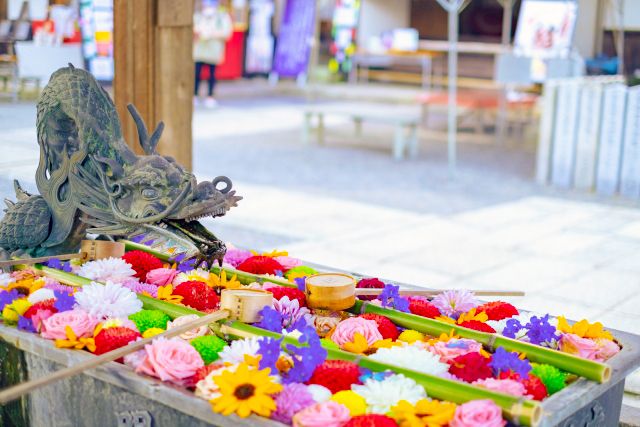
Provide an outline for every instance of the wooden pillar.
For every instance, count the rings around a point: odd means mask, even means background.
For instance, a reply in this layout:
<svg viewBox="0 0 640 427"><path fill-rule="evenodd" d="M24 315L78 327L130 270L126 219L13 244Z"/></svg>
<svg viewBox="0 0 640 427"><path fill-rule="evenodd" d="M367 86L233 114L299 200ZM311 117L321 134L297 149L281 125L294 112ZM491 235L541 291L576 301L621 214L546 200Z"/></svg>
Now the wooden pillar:
<svg viewBox="0 0 640 427"><path fill-rule="evenodd" d="M122 122L123 134L127 143L140 153L135 125L126 108L126 104L133 103L146 123L150 134L160 120L164 121L165 127L158 149L161 154L174 157L185 168L192 169L192 131L191 127L193 108L192 103L194 80L194 67L192 55L193 29L193 0L114 0L114 59L115 63L114 94L117 110Z"/></svg>

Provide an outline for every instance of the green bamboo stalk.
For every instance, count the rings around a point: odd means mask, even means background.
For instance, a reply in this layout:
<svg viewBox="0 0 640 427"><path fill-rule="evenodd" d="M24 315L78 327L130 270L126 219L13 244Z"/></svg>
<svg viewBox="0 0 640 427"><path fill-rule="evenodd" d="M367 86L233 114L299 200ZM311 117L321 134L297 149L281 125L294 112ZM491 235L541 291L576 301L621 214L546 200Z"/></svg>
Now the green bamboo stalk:
<svg viewBox="0 0 640 427"><path fill-rule="evenodd" d="M365 356L351 353L329 347L323 342L323 347L327 350L329 359L350 361L363 368L378 372L391 371L404 375L422 386L430 397L461 404L471 400L490 399L500 406L507 418L518 425L537 426L541 413L541 408L538 402L477 387L467 383L448 379L377 361ZM238 338L243 338L253 336L264 336L278 339L283 338L283 344L298 344L297 340L280 334L236 321L228 321L224 323L221 331Z"/></svg>
<svg viewBox="0 0 640 427"><path fill-rule="evenodd" d="M578 357L570 354L539 346L529 343L512 339L496 334L482 332L436 320L398 311L393 309L385 308L357 300L355 305L350 311L354 313L360 313L364 312L382 315L388 318L398 325L407 328L413 329L419 332L437 336L444 333L448 334L452 331L461 337L476 340L490 349L502 346L505 350L524 353L529 360L539 363L549 364L567 372L601 383L609 381L611 374L611 369L609 365Z"/></svg>

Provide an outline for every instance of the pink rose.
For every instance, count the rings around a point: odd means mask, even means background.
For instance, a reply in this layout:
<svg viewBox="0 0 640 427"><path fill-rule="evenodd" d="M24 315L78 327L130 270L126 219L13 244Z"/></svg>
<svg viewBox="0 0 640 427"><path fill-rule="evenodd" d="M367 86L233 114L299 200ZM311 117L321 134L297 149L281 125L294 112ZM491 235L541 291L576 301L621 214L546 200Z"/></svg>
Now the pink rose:
<svg viewBox="0 0 640 427"><path fill-rule="evenodd" d="M597 357L598 355L598 361L603 361L607 360L617 354L620 350L620 346L613 341L605 338L599 338L594 340L598 347L598 352Z"/></svg>
<svg viewBox="0 0 640 427"><path fill-rule="evenodd" d="M203 325L199 327L188 331L179 335L179 338L188 341L197 337L205 335L210 331L207 325ZM194 314L192 315L186 315L175 318L173 321L168 322L167 329L171 329L180 326L184 325L200 318Z"/></svg>
<svg viewBox="0 0 640 427"><path fill-rule="evenodd" d="M98 319L92 316L87 312L81 309L76 309L54 314L42 321L42 330L41 334L44 338L51 339L68 339L64 327L70 326L77 338L88 337L92 335L99 321Z"/></svg>
<svg viewBox="0 0 640 427"><path fill-rule="evenodd" d="M205 365L199 353L188 343L178 338L168 340L160 338L145 346L146 357L143 361L136 369L136 373L142 373L159 378L163 381L168 381L180 385L185 385L198 369Z"/></svg>
<svg viewBox="0 0 640 427"><path fill-rule="evenodd" d="M516 396L523 396L529 398L531 397L526 394L526 387L521 383L515 380L509 379L501 379L488 378L474 381L472 384L494 391Z"/></svg>
<svg viewBox="0 0 640 427"><path fill-rule="evenodd" d="M165 286L172 283L178 273L177 270L168 268L158 268L148 272L146 276L146 283L158 286Z"/></svg>
<svg viewBox="0 0 640 427"><path fill-rule="evenodd" d="M309 407L297 413L293 418L293 427L341 427L351 418L349 410L346 406L333 401L326 401L328 402L319 403Z"/></svg>
<svg viewBox="0 0 640 427"><path fill-rule="evenodd" d="M440 360L445 363L447 363L459 356L475 352L479 352L482 347L480 343L470 339L452 339L446 342L442 341L436 342L433 346L429 346L428 350L440 356Z"/></svg>
<svg viewBox="0 0 640 427"><path fill-rule="evenodd" d="M340 346L342 346L346 343L353 342L355 333L359 333L365 337L369 346L370 346L375 342L383 339L375 321L358 317L352 317L340 322L336 327L330 338L334 342Z"/></svg>
<svg viewBox="0 0 640 427"><path fill-rule="evenodd" d="M457 406L454 417L450 422L450 427L502 427L506 425L506 421L502 417L502 410L492 400L476 400Z"/></svg>
<svg viewBox="0 0 640 427"><path fill-rule="evenodd" d="M600 360L598 355L599 349L597 343L590 339L582 338L577 335L568 333L563 335L560 341L560 347L561 351L572 354L591 360Z"/></svg>
<svg viewBox="0 0 640 427"><path fill-rule="evenodd" d="M32 315L31 320L33 325L36 330L36 331L41 332L43 325L43 321L47 319L53 315L54 313L53 311L46 309L41 309L36 311L36 313Z"/></svg>

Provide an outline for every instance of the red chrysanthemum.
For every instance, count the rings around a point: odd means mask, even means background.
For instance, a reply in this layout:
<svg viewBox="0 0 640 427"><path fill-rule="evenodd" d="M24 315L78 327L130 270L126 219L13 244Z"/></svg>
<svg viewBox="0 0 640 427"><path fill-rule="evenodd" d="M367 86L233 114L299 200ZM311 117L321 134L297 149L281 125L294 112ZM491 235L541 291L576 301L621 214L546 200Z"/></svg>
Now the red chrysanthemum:
<svg viewBox="0 0 640 427"><path fill-rule="evenodd" d="M363 318L376 321L379 331L384 339L390 339L395 340L399 335L399 331L395 324L385 316L374 314L365 314L358 316Z"/></svg>
<svg viewBox="0 0 640 427"><path fill-rule="evenodd" d="M382 289L386 286L383 282L376 278L364 278L359 281L356 285L357 288L380 289ZM363 295L358 297L359 299L366 300L373 300L377 298L376 296L367 296Z"/></svg>
<svg viewBox="0 0 640 427"><path fill-rule="evenodd" d="M306 306L306 298L304 292L296 288L292 288L281 286L274 286L267 289L267 291L272 293L274 298L278 300L285 296L289 297L289 300L293 301L294 299L298 300L300 307Z"/></svg>
<svg viewBox="0 0 640 427"><path fill-rule="evenodd" d="M360 373L358 365L352 362L339 360L326 360L316 368L312 376L307 383L321 385L327 388L334 394L343 390L350 390L353 384L361 384L359 379Z"/></svg>
<svg viewBox="0 0 640 427"><path fill-rule="evenodd" d="M96 335L94 339L96 347L95 354L98 355L111 351L124 346L142 336L139 332L123 326L115 326L117 327L104 328Z"/></svg>
<svg viewBox="0 0 640 427"><path fill-rule="evenodd" d="M236 267L238 270L254 274L276 274L277 271L284 271L285 269L278 261L271 257L265 256L253 256L248 258Z"/></svg>
<svg viewBox="0 0 640 427"><path fill-rule="evenodd" d="M460 326L461 326L478 331L490 333L495 333L496 331L489 325L483 322L476 320L468 320L461 323L460 322Z"/></svg>
<svg viewBox="0 0 640 427"><path fill-rule="evenodd" d="M59 311L54 307L55 299L48 299L36 303L31 306L27 309L23 315L26 318L31 319L33 315L34 315L40 310L49 310L53 313L57 313Z"/></svg>
<svg viewBox="0 0 640 427"><path fill-rule="evenodd" d="M417 315L428 318L435 318L441 315L440 311L436 306L429 302L422 299L409 297L409 309L411 313Z"/></svg>
<svg viewBox="0 0 640 427"><path fill-rule="evenodd" d="M489 320L499 321L505 319L510 318L519 314L519 310L511 304L505 302L499 301L492 301L494 302L489 302L477 307L476 311L477 313L484 312L487 314Z"/></svg>
<svg viewBox="0 0 640 427"><path fill-rule="evenodd" d="M397 422L393 419L385 415L375 414L368 414L356 416L350 419L343 427L396 427L398 426Z"/></svg>
<svg viewBox="0 0 640 427"><path fill-rule="evenodd" d="M512 379L521 382L525 386L527 394L533 396L531 397L535 400L541 401L548 396L548 392L546 387L542 381L537 377L533 375L529 374L527 378L523 381L520 377L520 375L512 371L506 372L500 372L500 379Z"/></svg>
<svg viewBox="0 0 640 427"><path fill-rule="evenodd" d="M151 254L138 250L134 250L124 254L122 258L126 262L132 266L132 268L136 273L135 277L136 277L141 281L145 281L147 273L152 270L163 267L163 262Z"/></svg>
<svg viewBox="0 0 640 427"><path fill-rule="evenodd" d="M220 368L224 367L224 364L220 363L212 363L202 367L197 370L195 374L191 377L186 385L188 387L195 387L197 383L205 378L209 374L213 371Z"/></svg>
<svg viewBox="0 0 640 427"><path fill-rule="evenodd" d="M174 295L178 295L183 297L182 304L201 311L209 311L217 308L219 302L219 298L215 291L203 282L197 281L185 281L172 290Z"/></svg>
<svg viewBox="0 0 640 427"><path fill-rule="evenodd" d="M489 360L477 352L473 352L458 356L451 361L450 364L449 372L465 382L473 382L477 380L493 377L492 369L489 365Z"/></svg>

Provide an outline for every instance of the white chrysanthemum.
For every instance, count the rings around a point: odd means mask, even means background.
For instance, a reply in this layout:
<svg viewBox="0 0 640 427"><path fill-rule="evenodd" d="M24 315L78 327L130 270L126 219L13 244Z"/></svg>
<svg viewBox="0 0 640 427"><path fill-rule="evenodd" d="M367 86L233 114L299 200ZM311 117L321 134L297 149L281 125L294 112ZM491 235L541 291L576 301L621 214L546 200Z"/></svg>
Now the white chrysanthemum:
<svg viewBox="0 0 640 427"><path fill-rule="evenodd" d="M374 354L370 356L371 359L401 367L409 367L413 370L433 375L441 376L447 373L449 368L448 364L441 362L439 356L424 349L419 348L415 346L396 346L389 348L381 348Z"/></svg>
<svg viewBox="0 0 640 427"><path fill-rule="evenodd" d="M224 363L237 364L241 363L245 361L245 355L255 356L258 354L260 337L253 337L249 338L243 339L233 341L230 345L226 346L219 354L220 358L220 362Z"/></svg>
<svg viewBox="0 0 640 427"><path fill-rule="evenodd" d="M539 318L545 316L539 313L531 312L521 312L520 314L507 319L505 319L498 321L486 321L497 333L501 334L505 328L508 321L512 319L518 320L523 327L530 322L530 319L535 316ZM557 318L549 316L549 323L555 327L557 327L558 322ZM526 331L522 329L516 334L516 338L520 338L525 335Z"/></svg>
<svg viewBox="0 0 640 427"><path fill-rule="evenodd" d="M390 376L381 381L377 381L373 379L367 379L363 385L353 385L352 390L364 398L368 406L367 413L384 414L389 412L392 407L402 400L405 400L415 405L418 401L427 397L425 390L413 380L400 374Z"/></svg>
<svg viewBox="0 0 640 427"><path fill-rule="evenodd" d="M130 315L139 311L142 309L142 303L132 291L118 284L108 281L103 285L93 282L89 285L83 287L81 291L75 294L75 298L78 306L97 318L104 319L116 317L126 318Z"/></svg>
<svg viewBox="0 0 640 427"><path fill-rule="evenodd" d="M53 290L46 288L41 288L28 295L27 299L31 304L35 304L39 302L55 298L55 295Z"/></svg>
<svg viewBox="0 0 640 427"><path fill-rule="evenodd" d="M187 272L179 273L176 277L173 282L174 285L177 286L184 282L189 281L194 281L192 280L207 282L209 278L210 274L207 270L202 269L198 268L198 269L191 270Z"/></svg>
<svg viewBox="0 0 640 427"><path fill-rule="evenodd" d="M11 277L12 276L8 273L4 273L0 272L0 286L4 287L14 282L16 281Z"/></svg>
<svg viewBox="0 0 640 427"><path fill-rule="evenodd" d="M78 269L77 274L92 280L103 282L110 281L118 283L135 276L136 272L132 268L130 264L126 263L123 259L111 257L103 259L87 262Z"/></svg>

